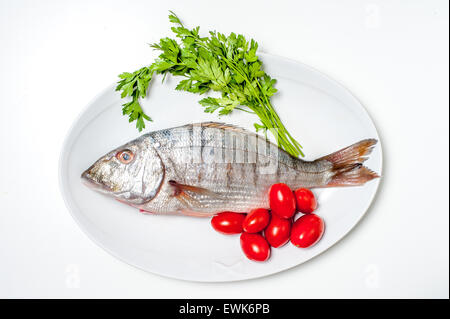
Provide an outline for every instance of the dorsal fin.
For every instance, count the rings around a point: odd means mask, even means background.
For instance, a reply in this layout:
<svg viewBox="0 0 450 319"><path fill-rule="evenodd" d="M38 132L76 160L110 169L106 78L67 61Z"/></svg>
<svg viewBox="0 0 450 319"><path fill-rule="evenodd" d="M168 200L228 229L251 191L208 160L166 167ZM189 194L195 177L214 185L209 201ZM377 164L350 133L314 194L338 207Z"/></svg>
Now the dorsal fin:
<svg viewBox="0 0 450 319"><path fill-rule="evenodd" d="M250 134L256 134L248 130L238 126L232 124L228 124L221 122L215 122L209 121L211 122L207 122L197 123L193 124L193 126L199 126L211 128L217 128L227 130L231 130L236 132L240 132Z"/></svg>

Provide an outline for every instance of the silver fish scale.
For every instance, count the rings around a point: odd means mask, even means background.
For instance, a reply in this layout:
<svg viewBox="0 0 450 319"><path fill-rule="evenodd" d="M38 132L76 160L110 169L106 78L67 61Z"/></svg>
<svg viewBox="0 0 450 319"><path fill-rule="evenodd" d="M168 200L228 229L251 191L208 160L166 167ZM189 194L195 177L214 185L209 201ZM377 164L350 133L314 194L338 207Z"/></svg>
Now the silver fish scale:
<svg viewBox="0 0 450 319"><path fill-rule="evenodd" d="M215 213L219 210L244 211L257 207L268 207L267 191L271 184L283 181L293 188L304 187L318 187L326 185L331 177L331 164L327 161L306 162L291 156L263 138L245 130L216 123L207 123L200 125L188 125L149 133L145 136L158 154L164 167L164 180L155 198L144 205L143 209L158 213L175 213L179 211L189 211L210 214ZM202 192L185 191L183 196L178 196L169 181L202 188L208 191Z"/></svg>

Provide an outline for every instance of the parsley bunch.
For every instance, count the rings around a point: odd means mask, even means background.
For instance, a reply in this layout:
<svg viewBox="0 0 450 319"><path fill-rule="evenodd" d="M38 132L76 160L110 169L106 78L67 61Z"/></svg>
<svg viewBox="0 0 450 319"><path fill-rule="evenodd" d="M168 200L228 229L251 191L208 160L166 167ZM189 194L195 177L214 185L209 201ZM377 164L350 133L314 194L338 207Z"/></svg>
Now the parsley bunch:
<svg viewBox="0 0 450 319"><path fill-rule="evenodd" d="M121 74L116 90L122 91L122 98L131 97L131 101L123 104L123 114L129 116L129 122L136 121L136 126L139 131L146 127L144 120L152 121L150 117L144 113L138 99L146 96L149 84L154 74L163 74L164 78L169 73L175 76L181 76L185 78L178 83L176 89L193 93L203 94L211 90L222 93L220 97L207 97L202 99L198 102L205 108L205 112L212 113L217 111L221 115L229 114L235 109L256 114L261 122L254 124L256 131L271 132L276 139L279 146L295 157L302 155L301 146L290 134L284 126L269 100L277 90L274 86L276 81L262 70L262 63L256 54L258 46L255 40L247 41L244 36L231 33L228 37L223 34L213 31L209 32L209 37L200 37L198 26L189 31L174 13L170 11L169 20L176 25L172 29L179 41L169 38L163 38L151 47L162 52L155 62L132 73L125 72Z"/></svg>

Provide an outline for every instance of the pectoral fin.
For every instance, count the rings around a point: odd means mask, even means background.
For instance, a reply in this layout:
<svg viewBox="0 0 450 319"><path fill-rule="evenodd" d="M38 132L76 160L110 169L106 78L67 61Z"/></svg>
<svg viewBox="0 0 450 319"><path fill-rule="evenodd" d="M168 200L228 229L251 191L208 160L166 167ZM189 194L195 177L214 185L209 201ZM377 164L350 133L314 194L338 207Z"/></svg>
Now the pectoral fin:
<svg viewBox="0 0 450 319"><path fill-rule="evenodd" d="M206 213L196 212L191 210L185 209L179 211L180 213L186 216L195 217L209 217L214 215L216 213Z"/></svg>
<svg viewBox="0 0 450 319"><path fill-rule="evenodd" d="M185 215L194 216L208 216L212 214L208 213L202 213L201 211L205 208L202 202L208 197L216 199L220 199L221 195L214 192L208 189L196 186L183 184L177 182L173 180L170 180L169 183L174 189L174 197L177 198L184 208L180 212Z"/></svg>
<svg viewBox="0 0 450 319"><path fill-rule="evenodd" d="M196 186L188 185L179 183L173 180L169 180L169 184L174 187L175 191L175 196L177 196L181 194L182 193L190 192L194 194L197 194L210 196L218 198L220 197L220 195L208 189Z"/></svg>

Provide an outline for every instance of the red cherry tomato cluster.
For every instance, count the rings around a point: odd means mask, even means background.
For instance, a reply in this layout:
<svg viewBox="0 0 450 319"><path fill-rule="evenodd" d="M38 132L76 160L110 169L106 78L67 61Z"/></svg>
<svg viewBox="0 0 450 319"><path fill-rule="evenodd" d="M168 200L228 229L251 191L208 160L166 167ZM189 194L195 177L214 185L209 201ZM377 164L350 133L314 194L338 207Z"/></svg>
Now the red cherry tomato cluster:
<svg viewBox="0 0 450 319"><path fill-rule="evenodd" d="M211 223L214 229L219 232L225 234L237 234L241 233L240 240L241 248L244 253L250 260L259 261L265 261L270 258L271 247L276 248L281 247L290 241L295 246L301 248L307 248L317 243L323 235L325 226L323 220L318 216L312 213L317 207L317 202L313 193L308 189L302 188L298 189L293 192L286 184L280 183L272 185L269 191L269 202L270 210L263 208L258 208L253 210L248 213L223 212L216 215L212 218ZM296 212L304 214L294 221Z"/></svg>

